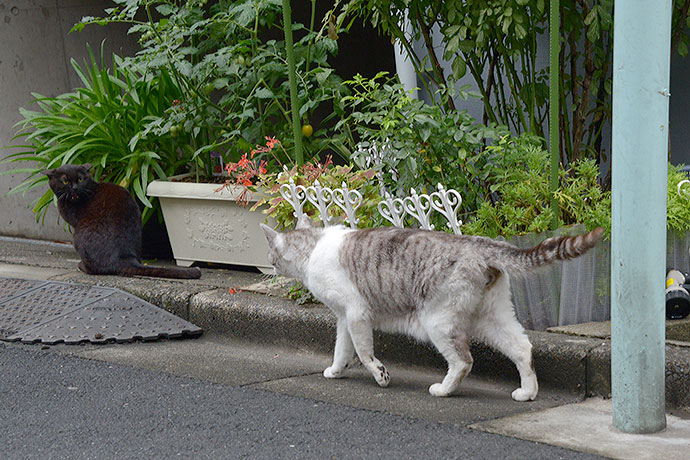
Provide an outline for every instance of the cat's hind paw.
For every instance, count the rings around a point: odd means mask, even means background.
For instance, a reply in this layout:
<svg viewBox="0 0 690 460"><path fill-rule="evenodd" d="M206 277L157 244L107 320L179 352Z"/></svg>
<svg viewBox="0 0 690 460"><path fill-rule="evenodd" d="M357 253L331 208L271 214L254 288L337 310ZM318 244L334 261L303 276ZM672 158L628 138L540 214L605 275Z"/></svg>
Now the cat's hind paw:
<svg viewBox="0 0 690 460"><path fill-rule="evenodd" d="M445 388L444 387L442 383L434 383L436 384L432 384L429 388L429 392L432 396L439 397L447 397L452 393Z"/></svg>
<svg viewBox="0 0 690 460"><path fill-rule="evenodd" d="M344 368L338 369L332 366L330 366L324 370L323 375L326 378L331 379L342 378L344 375Z"/></svg>
<svg viewBox="0 0 690 460"><path fill-rule="evenodd" d="M536 392L529 391L522 388L518 388L512 392L511 396L513 400L522 402L527 401L534 400L536 397Z"/></svg>

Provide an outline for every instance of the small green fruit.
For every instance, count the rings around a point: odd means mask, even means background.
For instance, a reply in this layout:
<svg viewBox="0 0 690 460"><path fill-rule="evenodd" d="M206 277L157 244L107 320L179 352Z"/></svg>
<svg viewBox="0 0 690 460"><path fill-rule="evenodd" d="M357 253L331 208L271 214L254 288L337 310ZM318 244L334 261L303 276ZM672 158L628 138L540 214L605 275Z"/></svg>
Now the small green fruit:
<svg viewBox="0 0 690 460"><path fill-rule="evenodd" d="M302 135L308 138L312 136L313 132L313 128L310 124L306 124L302 126Z"/></svg>

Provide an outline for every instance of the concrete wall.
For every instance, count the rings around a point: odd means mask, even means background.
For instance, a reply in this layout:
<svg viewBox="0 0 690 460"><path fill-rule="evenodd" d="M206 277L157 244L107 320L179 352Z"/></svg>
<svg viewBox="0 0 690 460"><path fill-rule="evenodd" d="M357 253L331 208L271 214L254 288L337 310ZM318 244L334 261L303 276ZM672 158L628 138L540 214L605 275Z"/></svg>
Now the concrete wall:
<svg viewBox="0 0 690 460"><path fill-rule="evenodd" d="M70 64L70 57L81 63L86 54L86 43L90 43L94 51L99 51L101 41L107 37L105 49L107 57L113 52L129 54L137 50L136 38L126 36L127 26L89 26L79 33L67 34L72 26L84 16L101 16L104 8L113 7L113 2L106 0L0 0L0 147L7 146L16 132L15 123L21 120L18 108L32 108L32 91L50 97L67 92L79 85L79 81ZM37 224L31 209L27 208L31 201L41 195L43 191L19 195L6 195L10 189L22 182L25 176L19 175L0 176L0 234L52 240L72 240L62 222L58 222L57 210L51 206L43 225ZM19 150L10 148L0 152L1 157ZM12 165L0 165L0 171L11 169Z"/></svg>

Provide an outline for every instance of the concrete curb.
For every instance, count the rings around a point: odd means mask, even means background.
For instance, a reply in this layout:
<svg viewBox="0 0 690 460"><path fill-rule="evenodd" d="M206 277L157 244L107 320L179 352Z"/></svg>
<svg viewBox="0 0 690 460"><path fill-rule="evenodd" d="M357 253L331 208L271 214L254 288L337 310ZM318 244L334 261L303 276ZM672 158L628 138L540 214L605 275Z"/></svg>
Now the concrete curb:
<svg viewBox="0 0 690 460"><path fill-rule="evenodd" d="M102 277L98 284L105 284L125 290L184 318L208 331L266 344L285 345L318 353L332 353L335 336L335 318L326 307L319 305L300 306L286 299L247 292L230 293L228 289L199 285L194 287L182 283L166 284L165 288L153 288L147 284L156 282L151 280ZM611 397L611 345L608 339L573 336L550 332L527 331L533 346L534 362L540 385L567 390L583 397L600 396L606 398ZM383 360L445 370L445 362L432 346L395 334L375 333L375 347L378 357ZM669 344L666 348L666 393L667 405L673 408L690 406L690 346ZM503 355L478 342L472 342L472 354L475 361L472 372L476 375L518 382L518 375L514 365Z"/></svg>

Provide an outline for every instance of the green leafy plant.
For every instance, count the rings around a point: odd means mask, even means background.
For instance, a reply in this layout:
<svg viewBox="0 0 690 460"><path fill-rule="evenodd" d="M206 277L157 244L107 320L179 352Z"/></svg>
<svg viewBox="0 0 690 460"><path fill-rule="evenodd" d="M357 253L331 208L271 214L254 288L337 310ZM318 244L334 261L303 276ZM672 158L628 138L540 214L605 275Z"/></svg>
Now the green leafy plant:
<svg viewBox="0 0 690 460"><path fill-rule="evenodd" d="M82 66L72 59L72 65L83 86L71 92L54 97L44 97L34 93L34 102L38 110L19 109L24 119L18 123L19 131L15 139L22 139L21 151L4 157L3 163L19 162L31 165L8 170L4 174L29 173L28 178L10 192L21 193L37 188L46 188L47 178L40 171L71 163L92 163L94 167L91 172L98 179L119 184L129 189L144 206L143 217L147 221L154 208L145 193L148 182L182 172L192 160L178 148L178 142L189 143L189 138L164 136L142 131L142 127L152 120L171 110L174 101L182 96L169 74L163 70L156 74L145 74L126 68L119 56L113 54L113 70L108 70L102 57L99 65L89 47L89 61ZM32 204L38 222L55 196L49 189Z"/></svg>
<svg viewBox="0 0 690 460"><path fill-rule="evenodd" d="M373 226L375 221L381 223L376 210L378 203L381 199L373 179L376 172L372 169L358 169L352 165L342 165L334 166L330 155L322 162L314 160L301 165L293 163L284 164L277 152L285 149L277 138L267 136L265 145L258 145L248 153L243 154L239 161L228 163L225 167L229 176L223 187L236 186L244 187L244 191L238 195L237 200L240 205L247 205L247 192L257 192L262 198L255 203L252 210L268 205L264 213L275 219L280 228L291 228L295 222L292 206L281 196L280 187L292 181L297 185L308 187L313 185L318 181L320 185L332 189L341 188L344 183L350 190L357 190L362 194L363 200L357 214L361 227ZM311 203L307 202L302 210L317 221L320 217L318 211ZM330 215L342 219L343 211L336 206L331 206Z"/></svg>
<svg viewBox="0 0 690 460"><path fill-rule="evenodd" d="M495 170L490 179L493 183L494 200L483 203L477 211L475 216L463 225L463 233L495 237L501 235L507 237L533 232L539 233L549 230L552 217L549 201L548 179L544 173L548 158L540 139L526 134L518 138L505 138L497 146L489 147L498 153ZM581 223L589 230L601 225L610 235L611 223L611 192L603 190L598 181L599 170L593 159L583 159L573 164L568 170L561 169L559 175L559 188L556 194L559 204L559 225L565 226ZM683 234L690 230L690 193L683 189L679 194L676 186L688 177L687 173L681 171L681 167L668 164L667 228Z"/></svg>
<svg viewBox="0 0 690 460"><path fill-rule="evenodd" d="M446 90L466 75L470 75L480 92L484 106L483 124L495 123L508 126L516 133L529 132L544 138L545 117L548 111L548 71L538 65L537 53L548 53L548 44L538 39L548 28L550 2L543 0L475 0L453 1L425 0L349 0L336 9L338 25L351 24L355 18L361 18L396 40L407 53L430 97L447 112L455 111L455 103ZM561 79L559 86L560 114L559 126L561 163L566 165L586 157L596 159L597 163L611 163L602 147L603 128L611 120L611 67L613 48L613 0L578 0L560 3L561 45L559 68ZM673 4L672 27L672 56L687 56L690 42L690 0L675 0ZM441 47L432 38L432 30L437 28L441 34ZM451 73L443 69L441 57L451 64ZM609 178L602 177L600 181L609 188Z"/></svg>
<svg viewBox="0 0 690 460"><path fill-rule="evenodd" d="M299 281L295 280L289 286L287 292L287 298L291 300L298 305L305 305L307 304L320 303L303 284Z"/></svg>
<svg viewBox="0 0 690 460"><path fill-rule="evenodd" d="M128 32L139 35L142 49L124 62L127 67L143 73L168 72L182 93L178 110L166 113L149 121L146 131L159 135L191 134L192 157L206 157L210 151L222 152L226 160L236 160L253 145L260 142L269 134L284 140L286 153L291 151L291 113L287 66L284 41L273 38L281 36L281 2L274 0L220 0L207 6L205 1L172 2L168 0L115 0L117 7L108 9L102 18L86 17L73 28L78 31L89 24L104 25L121 22L132 25ZM296 60L300 117L306 125L316 124L314 111L340 98L343 88L340 79L328 64L328 58L337 51L337 42L326 34L324 29L315 29L315 13L313 7L310 25L294 24L293 28L300 38L293 43ZM329 138L325 133L333 123L323 119L316 131L304 136L303 143L309 159L315 156L328 147Z"/></svg>
<svg viewBox="0 0 690 460"><path fill-rule="evenodd" d="M380 225L382 221L377 211L377 206L381 198L378 192L378 188L372 180L375 173L373 169L363 170L357 169L351 165L343 165L333 166L328 158L325 163L307 163L301 166L297 166L276 175L266 177L259 185L264 185L264 192L268 197L256 203L255 208L264 204L270 205L264 213L276 219L280 228L289 228L294 225L293 207L279 194L280 186L288 183L292 179L296 185L311 186L318 180L321 186L333 189L341 187L344 182L350 190L357 190L363 195L363 201L357 212L357 216L360 220L358 226L362 228ZM317 222L320 218L318 211L312 204L307 202L304 207L304 212ZM344 218L344 213L337 206L331 206L330 215L340 219Z"/></svg>
<svg viewBox="0 0 690 460"><path fill-rule="evenodd" d="M396 78L388 78L384 72L369 79L358 75L345 83L350 87L351 95L342 98L343 112L347 114L337 125L337 129L344 133L340 139L341 146L361 168L375 165L379 171L378 177L383 188L393 195L406 197L412 187L417 190L434 189L439 182L447 188L454 188L462 194L464 215L475 210L485 199L485 181L489 173L490 161L493 151L484 149L487 142L509 134L505 127L492 125L487 127L477 122L465 111L444 112L440 105L430 105L410 97ZM460 96L467 97L466 93L460 92Z"/></svg>
<svg viewBox="0 0 690 460"><path fill-rule="evenodd" d="M678 185L681 181L689 179L686 172L681 171L682 165L678 166L669 165L667 184L667 224L668 228L683 234L690 231L690 193L688 193L687 186L682 186L679 194L678 190Z"/></svg>
<svg viewBox="0 0 690 460"><path fill-rule="evenodd" d="M482 203L473 217L463 225L463 232L494 237L501 235L510 236L549 230L553 215L549 203L550 196L547 171L549 157L543 146L543 140L529 135L524 135L517 138L504 138L496 145L487 148L497 154L493 158L494 164L489 179L492 200ZM561 169L559 176L559 187L556 193L559 205L559 226L566 226L582 222L590 230L601 225L608 233L610 229L610 215L611 193L603 190L598 183L599 170L594 160L584 159L575 163L567 170Z"/></svg>
<svg viewBox="0 0 690 460"><path fill-rule="evenodd" d="M308 162L302 165L296 165L291 168L285 168L280 172L261 175L254 184L253 190L260 189L263 198L256 203L252 209L256 209L264 205L269 205L264 213L276 220L279 228L289 228L294 226L295 220L291 204L284 199L280 193L280 187L292 180L297 185L308 187L314 185L317 180L322 187L327 187L332 189L339 188L344 184L351 190L356 190L360 192L363 198L360 206L357 211L359 222L358 227L371 227L382 224L382 220L377 211L377 206L381 198L375 183L372 179L376 172L372 169L358 169L351 165L333 165L329 156L325 162ZM306 214L316 221L320 219L319 211L310 203L306 202L303 209ZM331 206L329 215L341 221L344 219L344 212L336 206Z"/></svg>

